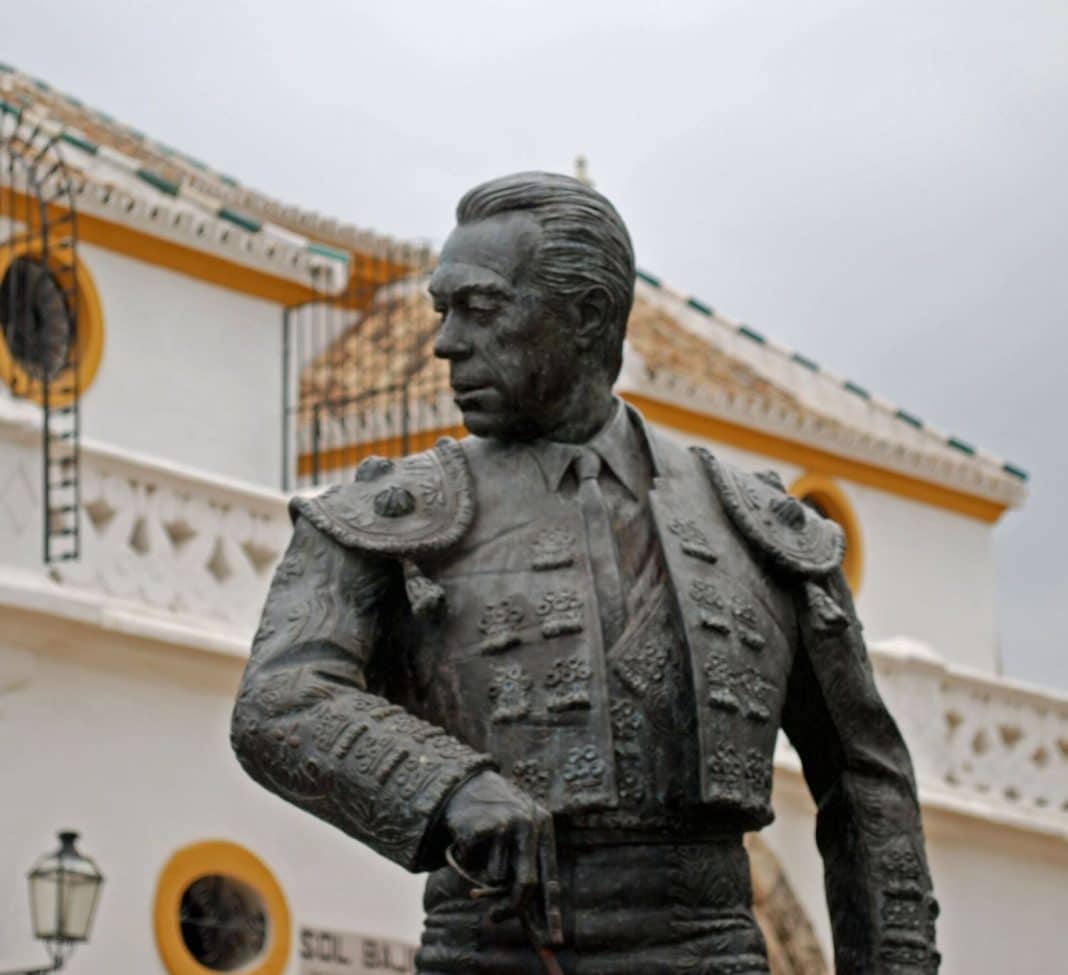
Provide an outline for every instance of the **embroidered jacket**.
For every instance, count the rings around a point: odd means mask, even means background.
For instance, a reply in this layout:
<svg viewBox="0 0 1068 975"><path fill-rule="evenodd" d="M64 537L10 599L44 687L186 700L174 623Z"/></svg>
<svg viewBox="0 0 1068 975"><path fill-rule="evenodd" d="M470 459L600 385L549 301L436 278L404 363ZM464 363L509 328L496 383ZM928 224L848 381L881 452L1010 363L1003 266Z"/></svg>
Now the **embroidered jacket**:
<svg viewBox="0 0 1068 975"><path fill-rule="evenodd" d="M839 528L785 493L774 475L744 475L700 449L688 451L647 433L655 475L649 500L666 570L664 583L614 646L604 647L581 514L576 505L547 490L522 448L469 437L396 462L373 457L360 466L355 483L293 502L294 539L275 575L234 714L233 743L242 765L262 784L412 870L434 869L443 862L438 819L452 790L480 769L496 768L565 820L639 828L749 830L769 823L773 752L780 726L798 749L818 811L817 840L825 862L838 972L936 972L933 901L910 756L877 692L857 618L839 567L844 546ZM659 753L657 742L682 737L683 746Z"/></svg>

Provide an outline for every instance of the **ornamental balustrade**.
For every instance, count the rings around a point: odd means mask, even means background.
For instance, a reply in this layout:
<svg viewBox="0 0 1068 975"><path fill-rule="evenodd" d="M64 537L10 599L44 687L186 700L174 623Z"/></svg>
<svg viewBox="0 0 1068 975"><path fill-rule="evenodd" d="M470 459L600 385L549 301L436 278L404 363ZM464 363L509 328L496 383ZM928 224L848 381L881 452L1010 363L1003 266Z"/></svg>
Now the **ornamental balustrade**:
<svg viewBox="0 0 1068 975"><path fill-rule="evenodd" d="M39 592L47 586L58 607L64 595L122 609L126 615L173 622L191 633L222 634L236 651L249 644L274 567L288 542L290 527L284 495L90 442L83 446L82 551L80 561L42 567L40 553L39 417L18 413L10 402L0 401L0 575L6 602L18 601L19 586ZM925 802L944 801L962 811L1068 835L1068 697L951 665L921 645L901 639L872 644L872 659L878 683L910 746ZM780 768L797 770L797 756L784 744L778 755Z"/></svg>
<svg viewBox="0 0 1068 975"><path fill-rule="evenodd" d="M80 519L82 552L80 560L41 568L35 518L39 512L39 448L25 436L25 425L7 430L16 434L0 444L0 523L15 542L0 560L47 576L65 590L120 602L133 609L173 617L176 622L224 632L245 641L255 626L272 573L287 544L290 530L284 495L101 445L83 443Z"/></svg>

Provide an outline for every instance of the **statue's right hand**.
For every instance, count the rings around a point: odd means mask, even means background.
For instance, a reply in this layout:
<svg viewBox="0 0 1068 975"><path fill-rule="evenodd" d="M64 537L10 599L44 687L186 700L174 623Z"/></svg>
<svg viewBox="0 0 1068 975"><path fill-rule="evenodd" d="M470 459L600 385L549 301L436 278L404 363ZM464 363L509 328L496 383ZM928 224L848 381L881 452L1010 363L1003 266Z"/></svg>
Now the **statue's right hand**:
<svg viewBox="0 0 1068 975"><path fill-rule="evenodd" d="M472 777L452 795L445 810L445 824L452 838L452 848L465 871L486 878L489 885L504 887L508 892L509 907L519 915L526 911L539 886L539 864L542 871L555 862L552 816L528 795L495 772L483 771ZM556 884L556 877L542 877L541 882Z"/></svg>

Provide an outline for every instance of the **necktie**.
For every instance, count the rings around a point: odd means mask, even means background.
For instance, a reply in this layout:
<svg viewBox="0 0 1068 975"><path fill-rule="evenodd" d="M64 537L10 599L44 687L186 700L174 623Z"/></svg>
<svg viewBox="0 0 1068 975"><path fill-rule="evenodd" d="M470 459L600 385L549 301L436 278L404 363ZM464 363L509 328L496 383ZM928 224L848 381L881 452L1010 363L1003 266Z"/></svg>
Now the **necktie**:
<svg viewBox="0 0 1068 975"><path fill-rule="evenodd" d="M626 617L624 593L613 531L608 508L598 480L602 462L600 457L592 448L580 447L573 465L579 482L578 496L586 527L587 543L602 623L604 648L608 651L622 633Z"/></svg>

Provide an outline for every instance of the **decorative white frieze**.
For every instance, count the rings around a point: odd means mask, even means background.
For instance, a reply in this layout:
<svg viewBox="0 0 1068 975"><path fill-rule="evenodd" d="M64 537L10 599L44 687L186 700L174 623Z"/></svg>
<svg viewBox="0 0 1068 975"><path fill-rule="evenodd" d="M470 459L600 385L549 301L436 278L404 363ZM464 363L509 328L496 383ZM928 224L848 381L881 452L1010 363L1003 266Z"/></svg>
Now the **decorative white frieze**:
<svg viewBox="0 0 1068 975"><path fill-rule="evenodd" d="M29 570L83 596L92 594L127 604L126 608L174 616L181 624L226 631L245 640L253 633L272 573L285 548L291 531L284 495L103 445L83 442L81 453L80 559L45 567L41 561L43 522L41 509L39 428L33 423L11 417L10 404L0 404L8 416L0 417L0 526L9 544L0 548L0 567Z"/></svg>
<svg viewBox="0 0 1068 975"><path fill-rule="evenodd" d="M1068 835L1068 697L1001 678L948 665L922 645L901 638L873 646L872 658L879 686L911 748L922 791L929 796L951 796L960 801L995 807L1010 815L1045 820Z"/></svg>

